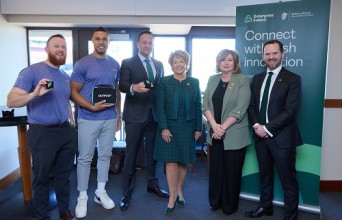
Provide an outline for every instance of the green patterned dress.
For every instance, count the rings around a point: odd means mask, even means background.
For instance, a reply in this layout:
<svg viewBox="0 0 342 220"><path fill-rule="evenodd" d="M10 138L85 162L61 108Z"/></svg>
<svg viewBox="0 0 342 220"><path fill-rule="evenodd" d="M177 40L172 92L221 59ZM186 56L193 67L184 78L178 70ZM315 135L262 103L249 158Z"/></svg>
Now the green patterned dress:
<svg viewBox="0 0 342 220"><path fill-rule="evenodd" d="M189 93L189 86L191 85L188 78L180 82L174 78L165 82L161 81L158 86L159 91L158 95L163 95L164 97L163 102L177 102L173 105L178 106L177 115L176 119L172 119L166 118L167 127L170 131L172 135L171 140L168 144L163 140L161 135L162 129L158 127L156 135L156 139L154 157L156 160L164 162L175 162L187 164L192 164L195 160L195 140L194 138L196 130L196 124L197 118L192 120L187 120L186 101L186 94ZM189 110L190 109L195 112L196 106L189 106ZM164 107L165 114L171 109ZM189 101L190 105L195 105L194 102ZM195 89L192 93L198 93ZM175 97L175 92L179 94ZM195 95L197 94L191 94L189 95ZM161 105L158 102L157 105Z"/></svg>

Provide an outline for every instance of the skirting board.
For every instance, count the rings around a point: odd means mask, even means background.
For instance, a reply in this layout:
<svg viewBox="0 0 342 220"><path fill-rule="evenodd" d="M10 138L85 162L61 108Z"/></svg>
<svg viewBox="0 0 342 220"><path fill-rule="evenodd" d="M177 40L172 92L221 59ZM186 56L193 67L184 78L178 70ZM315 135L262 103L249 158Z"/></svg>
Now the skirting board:
<svg viewBox="0 0 342 220"><path fill-rule="evenodd" d="M320 192L342 192L342 180L337 180L331 181L323 180L325 181L320 181Z"/></svg>

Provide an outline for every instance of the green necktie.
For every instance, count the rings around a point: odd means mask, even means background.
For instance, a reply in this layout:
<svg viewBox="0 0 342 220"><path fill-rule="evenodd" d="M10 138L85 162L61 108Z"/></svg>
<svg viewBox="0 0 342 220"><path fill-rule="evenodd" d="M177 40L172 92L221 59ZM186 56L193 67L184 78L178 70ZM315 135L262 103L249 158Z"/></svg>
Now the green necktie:
<svg viewBox="0 0 342 220"><path fill-rule="evenodd" d="M153 72L150 62L150 60L148 59L143 60L146 62L146 67L148 75L148 78L150 82L153 82L154 80L154 76Z"/></svg>
<svg viewBox="0 0 342 220"><path fill-rule="evenodd" d="M262 100L259 112L259 116L258 121L260 124L265 125L266 123L267 106L268 102L268 98L270 86L270 84L273 72L269 72L268 75L267 81L266 81L263 94Z"/></svg>

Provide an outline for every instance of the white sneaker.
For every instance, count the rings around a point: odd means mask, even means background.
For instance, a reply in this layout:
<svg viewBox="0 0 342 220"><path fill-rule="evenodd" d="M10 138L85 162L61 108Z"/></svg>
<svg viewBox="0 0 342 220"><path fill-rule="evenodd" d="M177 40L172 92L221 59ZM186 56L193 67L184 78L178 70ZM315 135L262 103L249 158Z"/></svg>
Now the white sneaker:
<svg viewBox="0 0 342 220"><path fill-rule="evenodd" d="M99 193L97 189L95 192L94 201L99 204L100 204L106 209L111 209L115 207L115 205L113 201L114 200L111 200L105 190L100 192Z"/></svg>
<svg viewBox="0 0 342 220"><path fill-rule="evenodd" d="M82 218L86 216L87 214L87 203L88 197L83 197L85 198L78 197L77 202L78 200L75 210L75 214L77 218Z"/></svg>

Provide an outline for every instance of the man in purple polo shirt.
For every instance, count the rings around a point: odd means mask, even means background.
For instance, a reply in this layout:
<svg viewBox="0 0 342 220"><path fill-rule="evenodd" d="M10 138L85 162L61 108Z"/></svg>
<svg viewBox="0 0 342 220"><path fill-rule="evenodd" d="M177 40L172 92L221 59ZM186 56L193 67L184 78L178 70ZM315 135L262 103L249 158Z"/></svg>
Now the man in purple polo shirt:
<svg viewBox="0 0 342 220"><path fill-rule="evenodd" d="M66 220L76 219L71 213L69 209L70 187L70 182L69 178L73 169L75 155L77 147L77 131L68 122L69 111L70 85L69 76L63 71L58 68L65 63L66 57L66 43L64 38L61 34L51 35L47 42L45 50L49 57L44 61L30 66L21 71L13 87L8 95L7 102L8 107L13 108L26 106L29 126L28 135L28 144L30 148L33 162L33 171L34 175L33 188L34 192L33 197L33 201L36 217L36 219L50 219L48 209L50 184L50 177L53 173L55 184L55 189L56 197L61 219Z"/></svg>

